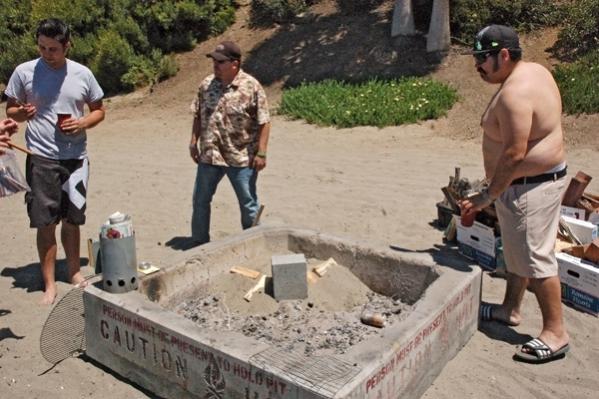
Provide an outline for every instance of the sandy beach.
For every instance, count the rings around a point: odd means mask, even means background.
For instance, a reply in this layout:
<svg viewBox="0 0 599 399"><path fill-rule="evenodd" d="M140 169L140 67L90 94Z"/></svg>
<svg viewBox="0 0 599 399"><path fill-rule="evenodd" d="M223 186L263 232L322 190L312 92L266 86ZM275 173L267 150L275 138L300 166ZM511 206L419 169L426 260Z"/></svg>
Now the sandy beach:
<svg viewBox="0 0 599 399"><path fill-rule="evenodd" d="M466 178L477 179L484 177L477 121L493 88L480 84L468 58L452 56L435 73L442 80L463 71L463 83L456 83L463 100L444 119L397 127L339 129L318 127L274 115L267 166L258 179L260 201L266 206L261 222L307 228L378 245L396 245L412 251L434 251L443 245L443 232L435 227L436 203L444 198L441 190L458 165ZM188 107L200 78L211 68L203 54L223 37L211 39L181 59L182 72L172 80L146 91L107 100L107 120L87 133L91 173L88 191L87 223L81 228L83 274L92 275L84 240L97 237L100 226L115 210L130 214L137 234L137 261L147 261L164 268L187 253L168 246L169 241L190 235L191 197L196 169L187 151L191 120ZM39 347L40 334L51 307L37 305L42 293L34 230L30 229L22 194L0 199L0 398L144 398L154 396L84 357L68 359L54 367L43 359ZM510 328L495 323L483 324L464 348L447 366L422 397L427 399L458 398L571 399L596 398L599 370L599 319L566 306L563 313L571 339L571 352L562 360L544 365L528 365L512 361L516 347L541 331L541 315L533 294L525 293L522 325ZM588 190L599 194L599 142L594 134L566 141L570 179L579 169L594 177ZM223 179L213 202L211 239L217 240L240 232L239 208L229 182ZM506 281L485 273L483 280L483 301L501 302ZM58 279L59 299L69 291L64 253L59 245ZM565 117L566 135L597 122L584 117ZM256 37L239 35L238 39L247 49ZM24 127L14 141L22 144ZM470 129L460 136L454 133L463 127ZM276 98L275 84L266 89ZM20 164L24 169L24 157L18 153Z"/></svg>

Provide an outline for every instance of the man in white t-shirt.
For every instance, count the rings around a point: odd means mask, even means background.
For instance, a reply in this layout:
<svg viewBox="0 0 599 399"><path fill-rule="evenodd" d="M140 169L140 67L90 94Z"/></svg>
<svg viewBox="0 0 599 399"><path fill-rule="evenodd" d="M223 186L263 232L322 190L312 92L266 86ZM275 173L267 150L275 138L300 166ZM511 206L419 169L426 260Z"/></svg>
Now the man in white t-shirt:
<svg viewBox="0 0 599 399"><path fill-rule="evenodd" d="M104 94L92 73L87 67L66 58L70 45L70 30L63 21L56 19L45 19L40 22L36 32L37 44L40 57L17 66L10 79L5 92L8 98L6 110L7 116L18 122L28 121L25 135L27 146L34 154L27 157L26 178L32 190L25 197L31 227L37 229L37 245L45 288L41 304L52 304L56 298L55 265L57 249L56 226L62 222L61 239L67 260L70 281L76 285L82 285L86 282L80 271L80 227L85 221L86 196L88 177L88 162L86 148L86 130L95 126L104 119L105 113L102 101ZM84 114L84 105L89 107L89 114Z"/></svg>

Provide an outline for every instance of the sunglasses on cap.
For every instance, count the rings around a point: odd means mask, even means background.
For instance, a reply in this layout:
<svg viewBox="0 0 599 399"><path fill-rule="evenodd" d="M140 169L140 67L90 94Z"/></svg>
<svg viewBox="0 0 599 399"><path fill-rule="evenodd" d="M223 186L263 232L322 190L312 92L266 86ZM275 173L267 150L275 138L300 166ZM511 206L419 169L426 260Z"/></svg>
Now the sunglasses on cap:
<svg viewBox="0 0 599 399"><path fill-rule="evenodd" d="M500 51L496 50L488 50L490 51L480 52L474 53L472 54L478 64L481 64L485 62L489 56L497 54Z"/></svg>

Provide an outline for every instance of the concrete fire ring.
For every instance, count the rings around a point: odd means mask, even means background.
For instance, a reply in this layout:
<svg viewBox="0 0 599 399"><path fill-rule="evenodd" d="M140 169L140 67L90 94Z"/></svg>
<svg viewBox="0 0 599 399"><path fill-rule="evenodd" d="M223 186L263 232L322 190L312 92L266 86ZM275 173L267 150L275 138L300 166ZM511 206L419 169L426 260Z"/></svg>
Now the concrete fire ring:
<svg viewBox="0 0 599 399"><path fill-rule="evenodd" d="M477 329L482 277L481 271L448 253L399 253L385 248L379 249L356 242L309 230L281 227L258 226L232 237L187 251L179 261L173 259L173 265L141 279L139 290L120 294L108 293L95 286L88 286L84 292L87 355L124 377L162 397L193 398L414 398L420 397L449 360L455 356ZM286 251L320 259L332 257L379 294L399 297L412 306L412 312L403 320L384 328L379 336L356 344L345 353L333 356L310 356L283 350L234 331L209 331L160 305L189 289L191 285L220 273L229 273L230 266L242 258L254 257L258 252L279 253Z"/></svg>

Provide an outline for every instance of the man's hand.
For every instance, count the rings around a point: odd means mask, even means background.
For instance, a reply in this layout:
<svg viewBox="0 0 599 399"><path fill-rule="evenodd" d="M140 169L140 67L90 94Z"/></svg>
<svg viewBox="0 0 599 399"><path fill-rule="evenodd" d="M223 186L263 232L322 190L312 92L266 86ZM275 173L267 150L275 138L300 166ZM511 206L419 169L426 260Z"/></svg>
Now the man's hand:
<svg viewBox="0 0 599 399"><path fill-rule="evenodd" d="M16 119L23 120L28 120L34 117L37 111L36 107L33 105L29 103L21 104L23 103L18 103L18 107L17 112L19 116L20 117Z"/></svg>
<svg viewBox="0 0 599 399"><path fill-rule="evenodd" d="M260 156L256 155L253 160L252 167L258 171L259 171L263 170L266 166L266 157L264 156Z"/></svg>
<svg viewBox="0 0 599 399"><path fill-rule="evenodd" d="M460 201L457 203L462 211L462 215L465 216L475 212L478 212L487 207L491 205L495 201L489 195L486 189L479 192L475 193Z"/></svg>
<svg viewBox="0 0 599 399"><path fill-rule="evenodd" d="M193 161L197 164L199 164L200 156L199 149L198 151L197 143L190 143L189 147L190 155Z"/></svg>
<svg viewBox="0 0 599 399"><path fill-rule="evenodd" d="M5 133L9 137L14 134L18 131L18 126L17 122L10 118L3 119L5 120L0 121L0 134L4 135Z"/></svg>
<svg viewBox="0 0 599 399"><path fill-rule="evenodd" d="M62 132L66 135L70 136L75 135L81 132L86 129L84 118L77 119L73 118L69 118L62 121L61 125L59 127Z"/></svg>
<svg viewBox="0 0 599 399"><path fill-rule="evenodd" d="M17 132L18 128L18 124L13 120L9 118L0 121L0 155L5 153L6 149L10 148L9 144L11 135Z"/></svg>

